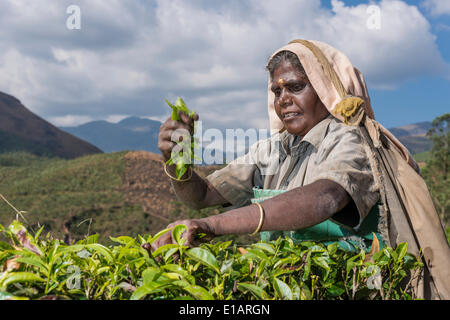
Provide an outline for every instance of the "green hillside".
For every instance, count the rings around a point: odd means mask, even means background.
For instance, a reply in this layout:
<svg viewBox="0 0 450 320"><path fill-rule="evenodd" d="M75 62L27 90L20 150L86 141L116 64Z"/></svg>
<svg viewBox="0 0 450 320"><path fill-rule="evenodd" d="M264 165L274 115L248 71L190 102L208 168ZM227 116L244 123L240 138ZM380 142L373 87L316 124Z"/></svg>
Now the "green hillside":
<svg viewBox="0 0 450 320"><path fill-rule="evenodd" d="M431 155L430 151L424 151L426 152L417 153L413 155L414 160L417 162L425 162L430 159Z"/></svg>
<svg viewBox="0 0 450 320"><path fill-rule="evenodd" d="M27 153L0 154L0 192L19 210L27 211L25 217L31 226L45 225L45 230L59 238L63 238L66 233L65 229L70 232L72 237L79 238L89 233L98 232L103 239L112 234L120 234L133 231L138 232L145 232L145 224L135 224L142 220L143 212L139 205L127 203L119 189L121 185L125 164L123 157L126 152L107 154L98 154L70 160L55 158L40 158ZM0 206L0 223L7 225L15 218L15 211L2 200Z"/></svg>
<svg viewBox="0 0 450 320"><path fill-rule="evenodd" d="M164 228L171 222L181 219L204 217L224 211L219 206L198 210L191 209L179 202L171 189L170 181L165 175L157 155L145 152L124 152L91 155L69 160L58 158L39 157L30 153L20 152L0 154L0 192L18 211L27 211L24 215L31 230L36 230L41 226L55 238L75 241L95 233L99 234L99 242L108 243L110 236L135 236L139 234L154 234ZM16 216L16 212L4 200L0 199L0 224L9 225ZM245 244L249 241L249 236L224 236L219 239L233 239ZM196 169L197 174L204 176L216 168L212 166L203 166Z"/></svg>

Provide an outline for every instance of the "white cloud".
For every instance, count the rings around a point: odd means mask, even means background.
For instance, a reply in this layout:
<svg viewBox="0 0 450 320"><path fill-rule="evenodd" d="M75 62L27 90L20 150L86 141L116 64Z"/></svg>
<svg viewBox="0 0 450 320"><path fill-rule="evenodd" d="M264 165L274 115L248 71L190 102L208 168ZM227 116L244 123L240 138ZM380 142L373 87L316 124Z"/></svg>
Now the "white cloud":
<svg viewBox="0 0 450 320"><path fill-rule="evenodd" d="M153 120L161 122L165 122L171 115L171 113L166 113L168 114L165 114L161 116L144 116L141 118L150 119L148 120Z"/></svg>
<svg viewBox="0 0 450 320"><path fill-rule="evenodd" d="M64 115L66 116L58 117L51 117L50 116L49 121L56 126L63 127L68 127L75 126L88 122L95 120L93 118L88 116L72 115Z"/></svg>
<svg viewBox="0 0 450 320"><path fill-rule="evenodd" d="M325 40L342 51L349 57L353 64L361 70L369 84L369 88L388 89L394 89L406 81L415 78L425 75L440 75L445 76L450 74L450 67L442 58L435 42L436 38L431 32L431 27L429 23L416 7L409 5L402 1L391 0L393 1L384 0L379 3L381 22L381 28L372 30L364 27L369 16L367 12L368 5L363 4L353 7L345 7L341 1L332 0L334 15L329 21L329 29L322 34ZM322 24L326 25L324 20Z"/></svg>
<svg viewBox="0 0 450 320"><path fill-rule="evenodd" d="M437 23L435 27L436 31L441 32L439 31L450 32L450 25L448 25L441 23Z"/></svg>
<svg viewBox="0 0 450 320"><path fill-rule="evenodd" d="M108 122L115 123L117 123L126 118L130 116L131 115L125 115L111 114L113 115L108 115L105 120Z"/></svg>
<svg viewBox="0 0 450 320"><path fill-rule="evenodd" d="M426 0L421 4L426 8L427 8L432 16L449 15L450 15L450 1L446 0Z"/></svg>
<svg viewBox="0 0 450 320"><path fill-rule="evenodd" d="M369 84L369 89L376 88L392 89L411 79L425 75L445 75L450 73L448 64L442 59L429 23L416 7L397 0L384 0L378 3L381 10L381 30L371 30L366 27L368 16L366 3L347 7L342 1L332 0L332 10L322 7L320 0L256 0L217 2L205 1L78 1L82 14L82 30L68 30L65 26L66 8L72 1L25 1L7 0L0 3L0 90L15 95L31 110L49 119L72 125L86 119L119 119L117 115L136 115L164 121L170 113L163 99L175 100L176 96L183 96L190 107L197 110L206 127L234 128L267 127L266 108L266 60L275 50L294 38L315 39L330 43L343 51L362 72Z"/></svg>

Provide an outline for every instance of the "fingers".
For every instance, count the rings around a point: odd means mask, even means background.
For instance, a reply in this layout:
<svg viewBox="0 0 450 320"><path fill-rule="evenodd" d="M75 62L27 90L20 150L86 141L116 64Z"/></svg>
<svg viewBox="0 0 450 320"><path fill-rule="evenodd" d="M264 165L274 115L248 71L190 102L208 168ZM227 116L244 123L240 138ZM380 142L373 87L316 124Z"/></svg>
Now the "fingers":
<svg viewBox="0 0 450 320"><path fill-rule="evenodd" d="M192 126L194 121L185 113L181 111L179 111L178 114L179 116L181 121L185 124L189 126Z"/></svg>
<svg viewBox="0 0 450 320"><path fill-rule="evenodd" d="M162 142L166 141L170 141L174 142L183 141L183 136L189 137L190 135L189 131L185 129L177 129L175 130L166 130L160 131L158 136L158 140Z"/></svg>
<svg viewBox="0 0 450 320"><path fill-rule="evenodd" d="M181 111L179 111L178 114L182 122L191 126L195 125L194 124L194 121L198 121L199 117L200 116L196 113L195 112L192 118L188 115L185 113Z"/></svg>
<svg viewBox="0 0 450 320"><path fill-rule="evenodd" d="M169 141L165 141L163 140L158 142L158 148L162 151L166 153L171 153L171 150L174 148L175 144L176 143Z"/></svg>
<svg viewBox="0 0 450 320"><path fill-rule="evenodd" d="M171 130L184 129L188 131L188 132L191 131L192 127L190 125L183 122L170 119L163 124L163 125L160 130L166 131Z"/></svg>
<svg viewBox="0 0 450 320"><path fill-rule="evenodd" d="M181 121L176 121L169 118L161 127L159 132L158 139L158 147L161 151L165 159L167 160L170 158L172 150L175 146L177 142L183 141L183 136L189 135L193 135L193 128L187 124Z"/></svg>
<svg viewBox="0 0 450 320"><path fill-rule="evenodd" d="M180 224L186 225L186 230L181 234L181 238L185 240L183 244L184 246L193 247L199 246L202 242L213 239L213 235L209 229L201 221L193 220L180 220L168 225L167 228L172 228ZM172 231L169 231L164 234L152 244L151 248L152 252L161 247L168 244L177 244L172 235ZM200 239L196 236L200 233L206 233L206 237ZM177 259L177 255L175 253L174 257L175 261Z"/></svg>
<svg viewBox="0 0 450 320"><path fill-rule="evenodd" d="M161 126L160 130L159 139L166 140L171 140L173 132L180 129L184 129L192 135L194 130L194 121L198 121L199 117L198 114L193 114L193 118L189 117L186 113L179 111L180 121L172 120L170 116Z"/></svg>
<svg viewBox="0 0 450 320"><path fill-rule="evenodd" d="M185 245L192 248L192 247L196 247L200 245L201 242L197 240L196 241L197 230L190 230L186 232L182 236L185 240L184 246Z"/></svg>
<svg viewBox="0 0 450 320"><path fill-rule="evenodd" d="M152 253L153 252L164 245L176 243L173 241L172 237L172 233L169 231L157 239L151 246Z"/></svg>

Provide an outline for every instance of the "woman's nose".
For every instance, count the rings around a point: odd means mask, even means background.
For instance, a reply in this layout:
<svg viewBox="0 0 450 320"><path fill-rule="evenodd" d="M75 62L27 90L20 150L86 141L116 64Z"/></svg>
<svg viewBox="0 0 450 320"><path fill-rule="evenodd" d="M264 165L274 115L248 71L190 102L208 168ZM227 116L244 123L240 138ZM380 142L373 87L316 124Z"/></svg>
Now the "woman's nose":
<svg viewBox="0 0 450 320"><path fill-rule="evenodd" d="M287 89L283 89L281 92L279 102L280 100L280 106L282 107L287 106L291 104L292 104L292 98L289 93Z"/></svg>

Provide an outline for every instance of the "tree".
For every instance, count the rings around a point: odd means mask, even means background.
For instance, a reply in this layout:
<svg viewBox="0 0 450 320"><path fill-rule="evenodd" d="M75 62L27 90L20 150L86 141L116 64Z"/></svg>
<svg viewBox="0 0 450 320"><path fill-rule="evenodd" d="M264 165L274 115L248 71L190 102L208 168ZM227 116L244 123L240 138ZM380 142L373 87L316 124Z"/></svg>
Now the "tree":
<svg viewBox="0 0 450 320"><path fill-rule="evenodd" d="M432 127L427 134L429 138L433 143L430 158L426 161L426 165L422 171L423 176L426 182L445 229L448 236L450 229L449 225L450 203L450 179L449 175L450 159L449 154L450 156L450 113L447 113L433 120Z"/></svg>

